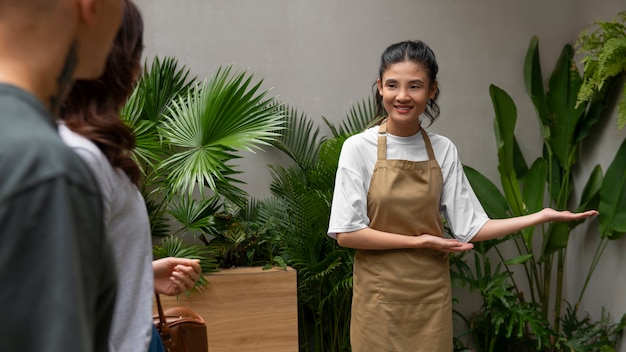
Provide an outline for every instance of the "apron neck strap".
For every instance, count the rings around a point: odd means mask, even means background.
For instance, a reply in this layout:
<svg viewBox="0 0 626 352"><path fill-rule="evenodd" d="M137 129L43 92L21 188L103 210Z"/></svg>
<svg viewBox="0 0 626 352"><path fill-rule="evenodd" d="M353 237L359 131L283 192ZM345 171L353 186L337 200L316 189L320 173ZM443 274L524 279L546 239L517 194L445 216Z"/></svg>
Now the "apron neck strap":
<svg viewBox="0 0 626 352"><path fill-rule="evenodd" d="M387 133L386 124L386 120L379 125L378 138L378 146L377 150L378 160L386 160L386 145L387 147L386 139Z"/></svg>
<svg viewBox="0 0 626 352"><path fill-rule="evenodd" d="M436 160L434 154L430 140L424 128L420 128L427 151L428 152L429 160Z"/></svg>

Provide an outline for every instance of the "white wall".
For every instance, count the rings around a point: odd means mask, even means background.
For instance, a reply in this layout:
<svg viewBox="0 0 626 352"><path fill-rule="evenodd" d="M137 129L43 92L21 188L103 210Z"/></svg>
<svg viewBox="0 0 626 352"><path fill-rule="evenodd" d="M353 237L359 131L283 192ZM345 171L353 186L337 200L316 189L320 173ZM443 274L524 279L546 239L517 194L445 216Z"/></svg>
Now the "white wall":
<svg viewBox="0 0 626 352"><path fill-rule="evenodd" d="M541 139L533 107L525 92L522 72L524 57L530 38L536 34L539 38L544 77L551 71L564 43L573 43L580 31L597 19L611 20L619 10L626 9L626 0L602 0L490 0L474 1L452 0L299 0L135 0L142 10L146 24L146 57L157 55L173 55L200 77L204 77L221 65L230 64L256 72L282 101L315 118L326 117L334 121L342 120L351 105L367 97L376 78L379 56L387 45L406 39L422 39L436 52L440 67L441 117L430 129L449 137L456 143L464 163L479 170L498 183L497 162L493 132L493 111L488 91L489 84L493 83L504 89L512 96L518 107L518 126L516 132L524 153L530 159L540 154ZM626 311L626 279L619 269L625 266L626 243L623 239L610 245L596 273L583 308L598 317L602 305L618 317ZM254 155L247 154L242 163L247 189L254 196L263 197L269 194L270 175L266 164L285 161L274 152L261 152ZM601 163L605 170L625 135L623 131L617 131L614 121L604 126L597 143L582 147L585 168ZM569 252L568 296L578 292L582 275L587 268L596 228L592 226L588 233L578 233ZM621 350L626 351L626 341Z"/></svg>

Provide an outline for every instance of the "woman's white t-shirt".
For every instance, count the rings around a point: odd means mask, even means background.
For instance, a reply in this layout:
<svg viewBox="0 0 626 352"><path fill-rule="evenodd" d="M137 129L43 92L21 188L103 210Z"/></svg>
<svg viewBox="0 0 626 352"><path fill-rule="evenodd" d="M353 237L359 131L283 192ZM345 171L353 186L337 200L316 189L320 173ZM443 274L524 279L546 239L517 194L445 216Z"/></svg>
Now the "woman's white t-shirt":
<svg viewBox="0 0 626 352"><path fill-rule="evenodd" d="M336 233L352 232L368 227L370 220L367 215L367 195L372 175L377 158L378 125L351 137L344 142L338 164L328 232L329 236L335 238ZM489 219L479 202L466 177L455 146L448 138L434 133L428 132L433 150L442 172L443 184L440 206L440 210L455 237L464 242L469 242ZM409 137L400 137L387 134L387 159L418 161L428 160L428 155L421 132Z"/></svg>

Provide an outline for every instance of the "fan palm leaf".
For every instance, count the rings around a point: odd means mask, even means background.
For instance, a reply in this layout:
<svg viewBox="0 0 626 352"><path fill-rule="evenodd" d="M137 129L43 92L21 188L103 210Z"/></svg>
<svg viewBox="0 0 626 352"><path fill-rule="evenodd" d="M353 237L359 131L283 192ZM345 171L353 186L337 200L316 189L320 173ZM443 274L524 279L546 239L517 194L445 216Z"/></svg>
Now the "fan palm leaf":
<svg viewBox="0 0 626 352"><path fill-rule="evenodd" d="M235 150L244 150L253 151L275 139L282 128L283 115L272 105L274 98L265 98L268 91L261 91L262 80L252 85L253 74L245 72L231 74L231 66L220 69L206 81L189 90L186 96L179 97L172 102L159 128L161 137L173 147L174 153L159 165L158 169L166 175L167 187L175 192L192 193L197 186L202 193L203 186L208 186L212 191L219 193L217 181L228 183L225 175L231 175L236 172L227 162L238 157Z"/></svg>
<svg viewBox="0 0 626 352"><path fill-rule="evenodd" d="M168 155L168 148L162 144L158 134L157 127L171 101L176 97L185 95L195 81L195 78L189 78L189 70L184 66L180 66L175 58L169 56L162 59L156 57L151 64L149 69L145 69L134 90L121 111L122 120L133 130L136 145L132 156L139 166L145 178L154 168L156 163ZM149 182L147 179L144 183Z"/></svg>

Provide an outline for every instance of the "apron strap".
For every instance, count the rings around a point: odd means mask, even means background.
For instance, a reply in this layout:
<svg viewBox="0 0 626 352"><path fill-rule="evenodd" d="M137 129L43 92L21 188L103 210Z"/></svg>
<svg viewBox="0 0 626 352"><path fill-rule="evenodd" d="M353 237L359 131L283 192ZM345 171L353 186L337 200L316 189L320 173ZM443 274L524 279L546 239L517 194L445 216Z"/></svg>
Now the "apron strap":
<svg viewBox="0 0 626 352"><path fill-rule="evenodd" d="M387 132L386 125L386 121L384 121L379 125L378 138L378 146L377 150L378 160L386 160L386 149L387 145L386 140Z"/></svg>
<svg viewBox="0 0 626 352"><path fill-rule="evenodd" d="M429 160L436 160L434 154L430 140L424 128L420 128L422 133L423 139L425 143L429 158Z"/></svg>

